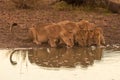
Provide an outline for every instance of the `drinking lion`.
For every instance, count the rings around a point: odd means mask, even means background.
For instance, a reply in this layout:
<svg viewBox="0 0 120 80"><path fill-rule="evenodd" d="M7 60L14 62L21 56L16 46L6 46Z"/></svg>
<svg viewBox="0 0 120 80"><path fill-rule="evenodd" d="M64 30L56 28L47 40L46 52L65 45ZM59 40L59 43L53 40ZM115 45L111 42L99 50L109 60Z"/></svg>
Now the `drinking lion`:
<svg viewBox="0 0 120 80"><path fill-rule="evenodd" d="M85 47L86 46L90 46L95 44L95 45L99 46L103 44L105 44L105 40L103 34L103 30L99 27L96 26L96 25L85 20L80 20L82 21L78 22L77 23L79 27L79 30L75 36L75 42L77 42L80 46Z"/></svg>

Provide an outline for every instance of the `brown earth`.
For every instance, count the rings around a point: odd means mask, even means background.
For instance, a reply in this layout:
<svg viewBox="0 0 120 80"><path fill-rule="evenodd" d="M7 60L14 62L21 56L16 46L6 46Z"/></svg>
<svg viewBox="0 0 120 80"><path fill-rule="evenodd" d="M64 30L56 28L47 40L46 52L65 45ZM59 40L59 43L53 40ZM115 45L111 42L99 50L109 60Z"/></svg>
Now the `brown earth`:
<svg viewBox="0 0 120 80"><path fill-rule="evenodd" d="M35 10L36 9L32 10L28 9L27 10L23 9L17 9L12 6L13 7L9 7L11 6L7 0L4 1L0 0L0 48L19 48L36 47L42 47L35 44L30 41L26 40L18 39L12 35L12 34L9 29L10 24L14 23L18 23L21 27L26 28L31 27L32 24L36 24L39 25L37 26L46 25L50 23L57 22L65 20L75 21L79 21L80 19L84 19L94 23L98 26L102 27L103 31L104 29L104 34L106 42L106 44L110 44L111 45L116 44L120 44L120 14L107 12L103 10L99 9L99 10L86 11L80 10L57 10L47 6L43 6L39 9ZM17 27L16 33L18 33L20 35L25 36L26 34L26 32L21 32L19 27ZM45 44L44 44L41 46L49 46Z"/></svg>

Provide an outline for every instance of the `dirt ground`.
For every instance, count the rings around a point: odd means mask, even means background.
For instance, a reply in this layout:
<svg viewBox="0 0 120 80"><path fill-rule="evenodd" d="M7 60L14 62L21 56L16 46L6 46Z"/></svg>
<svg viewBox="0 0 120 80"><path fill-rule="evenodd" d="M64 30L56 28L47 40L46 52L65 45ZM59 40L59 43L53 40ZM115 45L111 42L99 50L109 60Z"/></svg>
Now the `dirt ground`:
<svg viewBox="0 0 120 80"><path fill-rule="evenodd" d="M10 7L10 4L8 2L6 3L7 0L5 1L0 0L0 48L19 48L36 47L40 47L49 46L45 44L44 44L41 46L35 44L30 41L18 39L15 37L13 35L10 31L9 28L10 24L14 23L18 23L21 27L26 28L31 27L32 24L35 24L42 27L41 25L46 25L50 23L57 22L65 20L75 21L79 21L81 19L85 19L96 24L98 26L102 27L104 31L105 41L106 39L106 44L112 45L115 44L120 44L120 14L114 13L106 12L102 10L89 11L77 10L57 10L47 6L48 7L42 7L38 10L34 10L26 9L28 10L22 9L17 9L13 7ZM17 34L18 32L20 36L21 35L25 36L26 34L26 32L20 32L19 26L16 31Z"/></svg>

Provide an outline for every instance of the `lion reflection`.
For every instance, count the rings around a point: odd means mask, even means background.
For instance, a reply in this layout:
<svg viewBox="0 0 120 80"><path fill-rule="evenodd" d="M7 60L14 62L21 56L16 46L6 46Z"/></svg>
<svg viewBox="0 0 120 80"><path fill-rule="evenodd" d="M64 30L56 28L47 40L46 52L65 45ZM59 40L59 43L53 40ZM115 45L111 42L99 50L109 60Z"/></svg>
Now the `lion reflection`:
<svg viewBox="0 0 120 80"><path fill-rule="evenodd" d="M97 48L93 50L90 48L67 48L69 49L65 48L49 48L47 49L34 49L29 51L29 55L28 55L30 62L36 64L40 66L47 67L74 67L78 65L81 65L83 67L88 67L89 65L93 65L95 59L96 60L101 60L102 54L102 50L104 49L100 48Z"/></svg>
<svg viewBox="0 0 120 80"><path fill-rule="evenodd" d="M31 64L35 64L39 66L46 67L52 67L56 68L63 67L71 68L77 66L77 65L81 65L83 67L89 67L87 66L92 65L94 64L94 60L101 60L102 56L102 53L103 49L101 48L95 48L94 50L91 48L80 48L77 47L73 48L47 48L39 49L35 49L25 50L28 51L28 58ZM10 58L11 65L12 64L14 65L18 63L12 60L12 55L13 57L14 53L11 53ZM27 57L24 55L23 55L23 56ZM17 51L19 51L18 49Z"/></svg>

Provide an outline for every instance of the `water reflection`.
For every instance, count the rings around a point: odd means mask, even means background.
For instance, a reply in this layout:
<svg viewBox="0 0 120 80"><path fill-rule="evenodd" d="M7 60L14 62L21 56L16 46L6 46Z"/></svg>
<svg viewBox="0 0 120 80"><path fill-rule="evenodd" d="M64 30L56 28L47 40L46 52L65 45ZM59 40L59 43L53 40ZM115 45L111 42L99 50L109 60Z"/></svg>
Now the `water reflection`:
<svg viewBox="0 0 120 80"><path fill-rule="evenodd" d="M55 48L45 48L41 49L15 49L17 50L11 49L1 49L0 52L0 80L34 80L32 79L39 80L81 80L120 80L120 50L113 49L91 48L74 48L70 49L60 48L53 49Z"/></svg>
<svg viewBox="0 0 120 80"><path fill-rule="evenodd" d="M62 67L71 68L75 67L79 65L82 67L87 67L91 65L93 65L95 60L101 60L102 56L103 49L101 48L94 48L96 49L90 48L80 48L77 47L73 48L49 48L37 49L21 50L13 50L10 54L10 61L12 65L17 65L17 63L20 63L14 59L16 58L14 57L19 57L17 56L21 57L22 61L25 61L27 57L28 59L31 64L35 64L39 66L46 67L52 67L57 68Z"/></svg>
<svg viewBox="0 0 120 80"><path fill-rule="evenodd" d="M14 61L13 58L14 54L17 53L15 57L17 58L18 56L19 58L18 57L19 60L21 56L23 62L24 61L26 60L26 56L27 50L13 50L10 54L10 61L12 65L16 65L17 63L17 61Z"/></svg>

